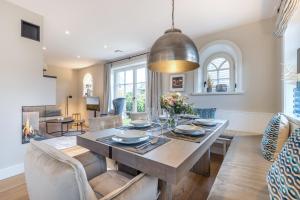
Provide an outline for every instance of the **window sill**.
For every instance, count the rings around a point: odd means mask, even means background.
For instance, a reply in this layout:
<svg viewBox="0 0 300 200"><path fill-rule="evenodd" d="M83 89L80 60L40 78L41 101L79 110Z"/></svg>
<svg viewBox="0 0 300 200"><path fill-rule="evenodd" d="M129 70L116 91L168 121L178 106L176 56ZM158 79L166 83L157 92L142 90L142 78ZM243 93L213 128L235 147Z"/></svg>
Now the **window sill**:
<svg viewBox="0 0 300 200"><path fill-rule="evenodd" d="M212 92L210 93L205 92L201 93L192 93L191 96L209 96L224 95L242 95L245 93L243 92Z"/></svg>

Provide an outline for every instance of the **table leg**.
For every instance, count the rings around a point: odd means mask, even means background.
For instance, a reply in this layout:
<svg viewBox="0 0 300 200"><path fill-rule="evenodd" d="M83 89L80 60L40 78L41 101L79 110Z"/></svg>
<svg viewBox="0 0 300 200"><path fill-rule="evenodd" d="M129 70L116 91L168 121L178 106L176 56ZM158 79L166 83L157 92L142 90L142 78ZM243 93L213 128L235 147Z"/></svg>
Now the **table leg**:
<svg viewBox="0 0 300 200"><path fill-rule="evenodd" d="M48 135L48 123L46 121L46 132Z"/></svg>
<svg viewBox="0 0 300 200"><path fill-rule="evenodd" d="M61 136L63 136L64 135L63 130L63 123L61 123Z"/></svg>
<svg viewBox="0 0 300 200"><path fill-rule="evenodd" d="M210 148L200 159L193 167L191 170L191 171L200 175L202 175L208 177L210 176L210 161L211 163L210 156Z"/></svg>
<svg viewBox="0 0 300 200"><path fill-rule="evenodd" d="M172 184L165 182L167 181L159 180L159 184L158 182L160 193L159 200L172 200L173 195L172 188Z"/></svg>

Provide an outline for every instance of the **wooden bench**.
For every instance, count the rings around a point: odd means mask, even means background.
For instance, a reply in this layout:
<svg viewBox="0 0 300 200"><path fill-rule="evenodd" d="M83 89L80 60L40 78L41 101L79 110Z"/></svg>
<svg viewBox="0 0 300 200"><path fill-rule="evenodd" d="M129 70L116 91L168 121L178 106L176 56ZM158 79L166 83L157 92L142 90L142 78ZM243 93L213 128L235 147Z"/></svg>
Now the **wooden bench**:
<svg viewBox="0 0 300 200"><path fill-rule="evenodd" d="M264 159L262 155L260 146L262 138L262 135L244 135L240 136L235 136L231 143L224 160L213 185L209 195L208 200L269 200L269 194L266 181L266 175L272 163ZM295 129L300 127L300 122L288 117L290 124L290 133L292 133Z"/></svg>

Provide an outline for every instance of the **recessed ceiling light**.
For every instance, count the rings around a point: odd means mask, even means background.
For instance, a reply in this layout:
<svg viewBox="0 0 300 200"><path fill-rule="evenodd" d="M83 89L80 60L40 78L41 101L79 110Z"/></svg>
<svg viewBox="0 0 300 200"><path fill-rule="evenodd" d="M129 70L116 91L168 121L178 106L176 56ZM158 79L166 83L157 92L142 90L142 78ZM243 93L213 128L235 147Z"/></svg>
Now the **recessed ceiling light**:
<svg viewBox="0 0 300 200"><path fill-rule="evenodd" d="M104 48L107 49L108 47L108 45L104 45Z"/></svg>
<svg viewBox="0 0 300 200"><path fill-rule="evenodd" d="M78 59L82 57L81 56L77 56Z"/></svg>
<svg viewBox="0 0 300 200"><path fill-rule="evenodd" d="M65 33L66 35L70 35L70 31L68 30L66 30Z"/></svg>
<svg viewBox="0 0 300 200"><path fill-rule="evenodd" d="M44 50L48 50L47 49L45 46L41 48Z"/></svg>

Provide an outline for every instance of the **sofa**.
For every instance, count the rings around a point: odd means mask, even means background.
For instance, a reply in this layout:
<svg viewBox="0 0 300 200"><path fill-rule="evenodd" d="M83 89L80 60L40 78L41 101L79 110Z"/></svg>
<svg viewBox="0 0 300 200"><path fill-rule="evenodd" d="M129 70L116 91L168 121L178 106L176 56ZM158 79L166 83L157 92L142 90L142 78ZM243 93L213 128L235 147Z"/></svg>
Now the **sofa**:
<svg viewBox="0 0 300 200"><path fill-rule="evenodd" d="M248 200L265 200L269 199L269 194L266 179L267 173L272 164L272 162L265 160L262 155L260 146L262 139L262 135L243 134L239 136L234 136L224 160L213 185L209 195L208 200L241 200L239 199ZM295 129L300 128L300 122L287 116L289 123L289 130L290 134L294 132Z"/></svg>

